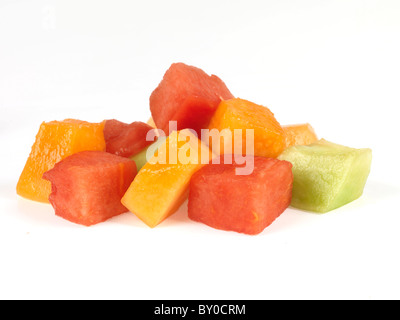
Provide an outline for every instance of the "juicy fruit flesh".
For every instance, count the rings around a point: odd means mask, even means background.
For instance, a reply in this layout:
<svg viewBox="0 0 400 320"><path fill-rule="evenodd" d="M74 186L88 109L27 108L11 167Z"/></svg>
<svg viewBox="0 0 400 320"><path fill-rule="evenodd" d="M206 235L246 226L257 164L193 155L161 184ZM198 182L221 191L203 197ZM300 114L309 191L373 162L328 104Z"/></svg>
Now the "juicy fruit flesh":
<svg viewBox="0 0 400 320"><path fill-rule="evenodd" d="M229 129L234 137L234 129L243 129L242 142L242 153L246 155L246 145L245 132L248 128L254 130L254 155L258 156L276 158L284 149L286 145L284 132L278 121L275 118L273 113L266 107L258 105L246 100L236 98L230 100L222 101L210 122L209 129L216 129L220 131ZM221 148L220 154L231 153L235 150L234 144L238 141L232 141L227 152L225 148Z"/></svg>
<svg viewBox="0 0 400 320"><path fill-rule="evenodd" d="M94 151L84 151L73 155L56 164L54 168L44 174L44 178L51 182L52 186L52 192L49 199L55 210L56 215L75 223L88 226L102 222L114 216L128 211L121 203L121 199L127 189L133 180L137 172L136 167L134 162L126 158L120 157L106 152Z"/></svg>
<svg viewBox="0 0 400 320"><path fill-rule="evenodd" d="M327 212L340 207L358 198L362 195L370 170L372 157L372 153L370 149L355 149L335 144L322 139L317 142L308 146L296 146L286 149L279 158L291 162L293 166L294 181L293 190L292 206L300 209L323 213Z"/></svg>
<svg viewBox="0 0 400 320"><path fill-rule="evenodd" d="M120 121L115 119L108 119L110 120L105 120L104 131L103 131L106 144L113 139L119 136L129 125L129 124Z"/></svg>
<svg viewBox="0 0 400 320"><path fill-rule="evenodd" d="M78 120L69 119L62 121L42 122L31 151L17 185L17 194L31 200L48 203L48 198L51 191L51 187L50 183L42 178L43 174L47 171L53 168L56 163L75 153L87 150L94 150L105 151L105 143L103 131L104 123L90 123Z"/></svg>
<svg viewBox="0 0 400 320"><path fill-rule="evenodd" d="M258 234L271 224L290 204L293 178L291 170L292 165L288 162L270 158L254 157L254 170L251 175L241 176L236 174L237 164L210 164L204 167L194 174L191 181L188 209L190 219L200 222L217 229L232 231L248 234Z"/></svg>
<svg viewBox="0 0 400 320"><path fill-rule="evenodd" d="M193 163L182 163L178 157L176 164L164 163L156 163L156 159L161 159L165 156L166 159L171 159L172 154L182 151L188 144L178 139L178 132L174 132L168 137L166 141L158 150L155 155L142 169L138 174L122 199L122 203L132 212L150 227L155 227L177 210L187 197L189 183L192 175L203 166L199 160L202 155L206 154L209 160L212 156L210 150L186 129L179 132L180 133L185 133L192 138L188 143L197 142L193 146L193 152L190 153L190 159Z"/></svg>
<svg viewBox="0 0 400 320"><path fill-rule="evenodd" d="M113 154L124 157L130 157L134 156L140 152L152 143L151 141L147 141L147 133L151 130L155 130L151 126L145 123L141 122L134 122L130 124L126 124L115 120L107 120L105 126L104 132L106 140L106 151Z"/></svg>
<svg viewBox="0 0 400 320"><path fill-rule="evenodd" d="M290 125L282 126L285 134L286 144L287 148L292 146L299 145L308 145L317 141L318 141L317 135L314 130L310 124L299 124L295 125Z"/></svg>
<svg viewBox="0 0 400 320"><path fill-rule="evenodd" d="M209 75L202 70L198 68L181 63L174 63L166 72L162 80L156 89L152 93L150 99L150 107L153 119L157 128L162 129L168 136L169 132L169 121L177 121L177 130L189 128L195 130L200 137L200 130L206 128L220 101L224 99L231 99L233 96L221 79L214 75Z"/></svg>

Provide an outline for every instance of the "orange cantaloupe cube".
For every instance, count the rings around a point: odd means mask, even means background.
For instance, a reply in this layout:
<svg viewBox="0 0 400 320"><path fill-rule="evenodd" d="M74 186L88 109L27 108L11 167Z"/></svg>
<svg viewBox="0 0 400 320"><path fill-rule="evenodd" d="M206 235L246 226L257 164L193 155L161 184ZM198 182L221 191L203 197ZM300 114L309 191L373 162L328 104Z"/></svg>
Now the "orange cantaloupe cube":
<svg viewBox="0 0 400 320"><path fill-rule="evenodd" d="M154 128L156 128L156 125L153 118L151 117L147 122L147 124Z"/></svg>
<svg viewBox="0 0 400 320"><path fill-rule="evenodd" d="M232 132L232 141L230 145L226 140L219 151L212 148L213 152L220 154L237 153L249 154L246 144L253 143L254 151L249 153L258 156L276 158L284 150L286 145L284 131L272 112L266 107L238 98L226 100L220 103L216 112L211 120L209 127L210 130L215 129L219 130L225 139L224 132ZM253 129L254 137L254 141L248 141L246 138L246 130ZM238 136L234 133L236 129L242 130L241 141L237 139ZM236 148L239 141L241 147ZM206 143L210 142L206 138Z"/></svg>
<svg viewBox="0 0 400 320"><path fill-rule="evenodd" d="M103 133L104 123L91 123L79 120L69 119L62 121L43 122L40 127L30 154L17 184L17 194L28 199L45 203L49 203L49 196L51 192L51 182L42 179L43 174L53 168L55 164L73 154L83 151L105 151L106 146Z"/></svg>
<svg viewBox="0 0 400 320"><path fill-rule="evenodd" d="M209 148L203 143L188 129L172 132L163 144L145 166L141 169L122 199L122 203L126 207L151 228L155 227L175 212L187 198L189 185L192 175L214 157Z"/></svg>
<svg viewBox="0 0 400 320"><path fill-rule="evenodd" d="M301 145L308 145L317 142L318 138L313 128L310 124L306 123L304 124L286 125L282 126L285 133L286 143L287 148L292 146Z"/></svg>

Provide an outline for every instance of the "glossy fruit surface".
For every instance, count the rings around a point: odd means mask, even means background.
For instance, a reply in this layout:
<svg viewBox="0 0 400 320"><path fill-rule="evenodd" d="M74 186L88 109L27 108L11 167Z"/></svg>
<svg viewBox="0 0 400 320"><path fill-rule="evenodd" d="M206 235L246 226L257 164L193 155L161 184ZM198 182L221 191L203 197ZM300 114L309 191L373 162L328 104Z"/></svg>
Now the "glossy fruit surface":
<svg viewBox="0 0 400 320"><path fill-rule="evenodd" d="M232 138L232 142L226 146L225 143L221 149L220 154L233 153L253 154L257 156L276 158L285 148L286 144L284 132L280 124L275 118L273 113L267 108L243 99L236 98L230 100L222 101L219 106L210 123L209 128L219 130L220 132L228 130ZM254 139L246 139L246 130L252 130ZM246 148L249 143L253 145L254 152L248 152ZM242 130L242 133L237 140L235 132L236 129ZM214 153L218 151L213 149ZM238 147L238 142L241 145Z"/></svg>
<svg viewBox="0 0 400 320"><path fill-rule="evenodd" d="M51 187L50 183L42 178L43 174L47 171L53 168L56 163L75 153L87 150L92 150L105 151L105 141L103 131L104 123L91 123L78 120L68 119L63 121L43 122L40 127L35 142L32 147L31 152L20 177L17 186L17 194L28 199L48 203L48 199L51 191Z"/></svg>

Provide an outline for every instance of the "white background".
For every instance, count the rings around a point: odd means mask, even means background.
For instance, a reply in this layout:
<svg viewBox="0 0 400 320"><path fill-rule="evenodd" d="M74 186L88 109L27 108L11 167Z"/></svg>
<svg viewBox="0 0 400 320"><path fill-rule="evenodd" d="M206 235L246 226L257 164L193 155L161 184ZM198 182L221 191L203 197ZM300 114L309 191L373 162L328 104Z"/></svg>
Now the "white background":
<svg viewBox="0 0 400 320"><path fill-rule="evenodd" d="M0 299L73 299L400 299L400 241L398 116L400 105L400 0L236 1L232 0L172 1L82 1L0 0L0 171ZM310 122L320 137L353 147L369 147L373 149L373 167L363 197L347 206L324 215L320 215L289 209L260 235L253 237L215 230L188 220L185 207L155 229L148 228L130 212L90 228L75 225L55 216L51 206L22 199L16 195L15 187L41 122L74 118L95 122L112 118L127 122L146 121L150 117L148 98L171 63L179 61L197 66L222 78L234 95L269 107L282 124Z"/></svg>

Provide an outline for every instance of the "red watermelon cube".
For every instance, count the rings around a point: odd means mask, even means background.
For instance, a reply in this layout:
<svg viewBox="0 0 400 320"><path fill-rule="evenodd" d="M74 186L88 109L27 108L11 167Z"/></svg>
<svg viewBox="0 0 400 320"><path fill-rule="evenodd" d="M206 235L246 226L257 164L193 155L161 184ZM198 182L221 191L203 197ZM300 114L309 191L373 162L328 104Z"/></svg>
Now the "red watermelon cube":
<svg viewBox="0 0 400 320"><path fill-rule="evenodd" d="M106 151L113 154L120 156L129 158L135 156L155 141L146 141L147 132L154 129L148 124L141 122L135 122L128 124L127 124L114 119L105 121L104 134L106 145Z"/></svg>
<svg viewBox="0 0 400 320"><path fill-rule="evenodd" d="M103 129L104 137L105 141L108 142L120 135L129 125L129 124L120 121L115 119L105 120L104 131Z"/></svg>
<svg viewBox="0 0 400 320"><path fill-rule="evenodd" d="M134 161L105 152L95 151L86 151L74 154L57 163L54 168L44 174L43 178L51 182L52 190L49 200L53 207L56 215L75 223L87 226L93 225L104 221L112 217L128 211L121 203L121 199L137 174L136 166Z"/></svg>
<svg viewBox="0 0 400 320"><path fill-rule="evenodd" d="M157 127L163 130L168 136L169 132L169 121L177 121L177 131L188 128L195 130L200 138L201 129L206 129L221 100L226 100L234 98L222 80L214 75L209 76L201 69L181 63L174 63L166 72L161 82L158 86L152 93L150 99L150 107L153 119Z"/></svg>
<svg viewBox="0 0 400 320"><path fill-rule="evenodd" d="M236 175L236 169L241 166L234 164L223 164L223 156L220 164L210 164L205 166L193 175L190 185L189 203L188 204L189 218L195 221L203 223L213 228L253 235L259 234L284 212L290 204L291 200L293 179L291 163L270 158L254 157L254 171L249 175Z"/></svg>

